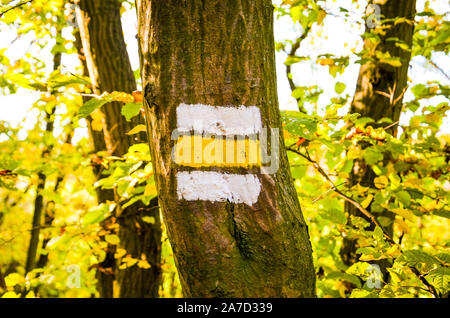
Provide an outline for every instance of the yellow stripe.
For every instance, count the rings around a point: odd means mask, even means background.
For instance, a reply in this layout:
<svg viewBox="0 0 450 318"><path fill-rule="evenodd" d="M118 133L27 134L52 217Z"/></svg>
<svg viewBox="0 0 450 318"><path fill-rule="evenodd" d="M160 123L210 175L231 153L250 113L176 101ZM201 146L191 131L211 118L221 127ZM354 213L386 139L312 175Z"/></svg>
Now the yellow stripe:
<svg viewBox="0 0 450 318"><path fill-rule="evenodd" d="M192 136L183 136L179 137L175 146L175 162L180 165L194 167L242 167L261 166L261 154L258 140L246 138L227 138L224 136L216 136L212 138L205 138L198 135Z"/></svg>

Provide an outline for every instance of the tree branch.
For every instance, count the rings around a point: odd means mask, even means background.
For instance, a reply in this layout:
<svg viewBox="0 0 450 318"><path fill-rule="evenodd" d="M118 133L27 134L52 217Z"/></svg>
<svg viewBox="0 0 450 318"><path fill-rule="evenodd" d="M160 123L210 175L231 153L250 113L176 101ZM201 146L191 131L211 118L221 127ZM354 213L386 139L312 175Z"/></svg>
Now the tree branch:
<svg viewBox="0 0 450 318"><path fill-rule="evenodd" d="M304 31L302 35L296 39L295 43L293 44L289 53L288 54L288 58L290 57L294 57L296 53L299 48L301 43L308 35L311 29L311 26L307 26ZM292 78L291 69L291 65L289 64L290 65L286 65L286 74L289 85L292 92L296 89L296 86ZM297 104L300 100L300 98L296 98ZM305 112L304 110L301 112Z"/></svg>
<svg viewBox="0 0 450 318"><path fill-rule="evenodd" d="M319 172L329 183L331 185L331 189L335 191L340 197L354 206L362 213L371 220L373 224L377 226L381 229L386 240L392 244L397 245L400 251L402 251L401 248L386 231L376 219L373 214L372 214L359 203L340 191L328 175L323 169L316 161L312 159L307 150L306 151L306 155L297 150L292 148L292 146L287 148L287 150L297 154L305 159L313 165ZM433 285L428 282L425 277L421 274L419 270L412 266L408 266L411 270L418 278L427 288L427 290L437 298L439 297L439 294Z"/></svg>
<svg viewBox="0 0 450 318"><path fill-rule="evenodd" d="M24 1L20 2L17 4L11 7L4 10L5 11L0 12L0 18L5 14L10 11L14 9L22 6L26 4L30 3L35 0L26 0L28 1Z"/></svg>
<svg viewBox="0 0 450 318"><path fill-rule="evenodd" d="M434 67L443 75L448 79L450 80L450 76L440 67L432 60L430 58L429 63Z"/></svg>
<svg viewBox="0 0 450 318"><path fill-rule="evenodd" d="M295 153L299 155L308 161L313 164L313 165L324 178L328 181L331 186L332 190L334 190L340 197L354 206L363 214L370 219L373 224L377 226L381 229L386 240L393 244L396 244L394 240L390 236L387 232L376 219L374 215L372 214L359 203L342 192L337 187L328 175L323 169L316 161L311 158L308 152L306 152L306 155L297 150L291 148L287 148L287 150Z"/></svg>

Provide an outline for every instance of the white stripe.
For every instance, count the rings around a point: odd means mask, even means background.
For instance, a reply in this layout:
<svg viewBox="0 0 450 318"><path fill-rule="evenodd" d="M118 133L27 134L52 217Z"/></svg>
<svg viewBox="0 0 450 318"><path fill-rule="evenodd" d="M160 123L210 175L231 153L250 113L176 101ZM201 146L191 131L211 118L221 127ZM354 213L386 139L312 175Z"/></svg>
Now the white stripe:
<svg viewBox="0 0 450 318"><path fill-rule="evenodd" d="M198 104L180 104L177 108L177 127L179 132L188 132L193 131L200 134L223 135L251 135L260 133L262 129L261 113L258 107L254 106L242 106L236 107L214 106Z"/></svg>
<svg viewBox="0 0 450 318"><path fill-rule="evenodd" d="M177 187L178 199L184 199L189 201L202 200L216 202L223 202L227 200L234 203L244 203L251 206L257 201L260 193L261 187L260 181L256 175L248 174L244 175L202 171L196 171L192 172L177 172Z"/></svg>

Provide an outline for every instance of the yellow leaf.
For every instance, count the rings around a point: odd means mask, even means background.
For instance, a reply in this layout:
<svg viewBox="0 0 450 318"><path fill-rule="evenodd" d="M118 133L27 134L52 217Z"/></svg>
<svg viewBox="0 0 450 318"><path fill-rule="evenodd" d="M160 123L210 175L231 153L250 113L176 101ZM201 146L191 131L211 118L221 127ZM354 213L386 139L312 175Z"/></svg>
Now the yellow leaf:
<svg viewBox="0 0 450 318"><path fill-rule="evenodd" d="M141 268L146 269L150 268L152 266L145 260L140 260L137 264L137 266Z"/></svg>
<svg viewBox="0 0 450 318"><path fill-rule="evenodd" d="M15 293L11 291L9 292L5 292L7 293L3 294L2 298L20 298L20 295Z"/></svg>
<svg viewBox="0 0 450 318"><path fill-rule="evenodd" d="M25 298L36 298L36 296L34 292L35 291L30 291L26 296Z"/></svg>
<svg viewBox="0 0 450 318"><path fill-rule="evenodd" d="M317 21L318 25L321 25L323 21L327 14L325 10L320 9L318 15Z"/></svg>
<svg viewBox="0 0 450 318"><path fill-rule="evenodd" d="M127 135L131 135L136 134L140 132L146 131L146 126L142 124L135 126L134 128L127 133Z"/></svg>
<svg viewBox="0 0 450 318"><path fill-rule="evenodd" d="M155 218L153 217L148 216L144 216L143 218L142 216L142 220L147 223L152 224L156 223L155 222Z"/></svg>
<svg viewBox="0 0 450 318"><path fill-rule="evenodd" d="M106 241L111 244L113 245L117 245L120 241L120 238L116 235L106 235L105 237L105 241Z"/></svg>
<svg viewBox="0 0 450 318"><path fill-rule="evenodd" d="M137 263L138 261L138 259L135 259L133 258L129 255L126 256L126 257L122 259L122 263L119 268L120 269L124 269L130 267L131 267Z"/></svg>
<svg viewBox="0 0 450 318"><path fill-rule="evenodd" d="M285 139L290 139L295 137L287 131L288 130L283 129L283 134Z"/></svg>
<svg viewBox="0 0 450 318"><path fill-rule="evenodd" d="M366 193L369 189L369 187L367 187L361 186L359 183L355 186L354 187L357 192L363 194L361 193Z"/></svg>
<svg viewBox="0 0 450 318"><path fill-rule="evenodd" d="M365 255L361 255L359 259L361 261L368 261L379 260L385 258L386 258L386 257L382 255L377 257L376 257L373 255L363 254Z"/></svg>
<svg viewBox="0 0 450 318"><path fill-rule="evenodd" d="M97 109L97 110L91 113L92 120L91 122L91 126L94 131L102 131L103 129L103 113L99 110L101 109Z"/></svg>
<svg viewBox="0 0 450 318"><path fill-rule="evenodd" d="M392 59L383 59L385 60L381 60L381 64L382 63L388 64L394 67L400 67L402 66L402 62L400 60Z"/></svg>
<svg viewBox="0 0 450 318"><path fill-rule="evenodd" d="M5 280L6 286L10 286L12 287L23 282L24 282L24 280L22 276L17 273L12 273L5 277Z"/></svg>
<svg viewBox="0 0 450 318"><path fill-rule="evenodd" d="M386 254L394 258L396 258L400 256L401 254L400 247L399 249L398 245L392 245L386 252Z"/></svg>
<svg viewBox="0 0 450 318"><path fill-rule="evenodd" d="M121 248L118 248L116 251L115 256L115 258L118 258L116 259L120 258L126 254L126 250Z"/></svg>
<svg viewBox="0 0 450 318"><path fill-rule="evenodd" d="M144 196L148 196L155 195L156 193L156 188L154 184L147 184L144 191Z"/></svg>
<svg viewBox="0 0 450 318"><path fill-rule="evenodd" d="M400 229L403 233L409 233L410 231L409 227L402 219L398 218L395 221L396 224Z"/></svg>
<svg viewBox="0 0 450 318"><path fill-rule="evenodd" d="M334 64L334 60L330 58L323 58L325 59L320 59L319 62L319 64L323 66L328 65L332 65Z"/></svg>
<svg viewBox="0 0 450 318"><path fill-rule="evenodd" d="M75 149L73 145L68 143L64 143L61 147L62 152L66 154L71 153L72 153L76 150Z"/></svg>
<svg viewBox="0 0 450 318"><path fill-rule="evenodd" d="M364 208L367 208L370 204L371 203L374 196L371 194L367 196L361 204Z"/></svg>
<svg viewBox="0 0 450 318"><path fill-rule="evenodd" d="M135 99L133 95L122 92L113 91L112 93L108 94L110 98L114 101L117 101L125 103L129 103L134 101Z"/></svg>
<svg viewBox="0 0 450 318"><path fill-rule="evenodd" d="M390 211L404 218L413 222L414 222L416 217L412 211L407 209L397 208L393 208L395 209L390 209Z"/></svg>
<svg viewBox="0 0 450 318"><path fill-rule="evenodd" d="M374 184L376 188L380 189L384 189L389 183L389 181L387 177L385 176L381 176L374 179Z"/></svg>
<svg viewBox="0 0 450 318"><path fill-rule="evenodd" d="M423 181L421 179L417 178L409 178L404 182L404 186L407 187L416 188L420 188L421 185L422 187Z"/></svg>
<svg viewBox="0 0 450 318"><path fill-rule="evenodd" d="M347 154L347 158L350 160L353 159L357 159L361 158L362 154L361 153L361 149L356 147L351 147L348 152Z"/></svg>

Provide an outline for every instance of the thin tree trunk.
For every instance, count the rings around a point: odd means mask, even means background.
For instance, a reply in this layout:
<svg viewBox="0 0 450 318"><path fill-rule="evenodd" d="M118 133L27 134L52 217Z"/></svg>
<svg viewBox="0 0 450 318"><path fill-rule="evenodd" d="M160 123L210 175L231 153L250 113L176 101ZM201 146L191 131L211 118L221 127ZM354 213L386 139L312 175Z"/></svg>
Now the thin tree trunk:
<svg viewBox="0 0 450 318"><path fill-rule="evenodd" d="M136 90L136 84L129 60L124 40L120 17L120 2L115 0L96 1L92 0L82 0L78 2L77 15L84 52L94 92L98 94L115 91L130 93ZM118 290L110 291L111 285L104 291L100 287L100 292L103 297L117 296L122 297L157 297L161 278L160 260L161 254L161 225L159 215L159 209L151 205L146 207L139 201L120 212L118 233L120 240L120 247L124 249L134 258L140 258L144 256L151 265L151 269L143 269L135 266L119 271L112 254L107 254L107 259L113 269L117 281ZM137 125L143 123L143 117L137 116L129 122L121 115L122 102L107 103L101 110L104 114L104 133L106 149L111 155L121 156L127 153L129 147L135 143L146 141L144 134L130 136L125 134ZM142 221L143 216L154 217L155 223L151 224Z"/></svg>
<svg viewBox="0 0 450 318"><path fill-rule="evenodd" d="M268 146L273 152L278 142L280 149L279 170L272 174L263 174L260 169L214 167L207 169L181 167L172 160L171 151L174 144L170 136L177 127L177 107L181 104L200 104L217 106L218 111L224 106L234 109L241 105L257 107L265 127L282 129L277 98L273 28L273 7L270 0L192 0L188 1L172 0L163 1L137 0L139 32L146 117L159 200L178 269L184 294L189 297L315 297L315 276L312 260L312 253L307 227L303 217L290 172L282 134ZM183 172L216 172L224 176L230 172L245 174L250 172L257 177L261 191L256 202L239 203L231 198L227 200L187 200L179 197L177 177ZM242 191L253 191L255 186ZM243 124L251 127L252 121ZM200 196L205 193L193 193Z"/></svg>
<svg viewBox="0 0 450 318"><path fill-rule="evenodd" d="M416 7L416 0L389 0L379 5L377 1L369 1L369 5L378 4L381 13L381 20L386 19L405 18L412 21L396 23L392 21L380 25L386 29L385 35L378 33L380 41L375 43L372 38L367 38L364 43L364 48L372 57L376 58L376 52L389 53L391 57L399 57L402 65L397 67L376 60L367 62L361 66L354 98L351 107L350 113L358 113L362 116L372 118L375 122L383 118L388 118L395 122L399 120L402 108L403 95L407 87L407 76L411 55L410 51L402 49L391 39L396 38L411 47L414 28L413 21L415 17ZM372 169L362 159L355 160L349 183L350 187L359 183L365 187L374 187L374 180L376 176ZM355 263L358 259L356 254L357 244L356 240L344 239L343 247L340 252L344 262L349 265ZM391 219L391 225L385 228L392 238L394 214L384 211L387 213L372 213L377 216L382 215ZM364 217L353 205L346 203L346 210L352 215ZM384 260L380 263L383 272L388 265ZM389 131L396 136L396 124ZM373 123L369 125L377 127L381 125ZM390 158L385 158L386 162Z"/></svg>
<svg viewBox="0 0 450 318"><path fill-rule="evenodd" d="M97 288L101 297L104 298L113 298L115 261L114 255L115 251L115 247L108 244L105 258L98 264L96 276L97 278ZM91 146L94 152L106 151L106 147L104 135L102 130L99 131L93 128L92 124L93 120L92 116L87 116L87 124ZM82 45L79 28L75 28L73 33L75 38L74 44L77 49L80 62L81 62L83 75L89 77L86 59ZM115 200L114 191L110 189L105 189L101 187L96 187L97 204ZM91 160L92 170L97 181L101 179L104 167L101 163L102 158L96 158L99 160ZM88 101L90 97L82 96L83 104ZM106 228L106 224L103 223L101 227Z"/></svg>
<svg viewBox="0 0 450 318"><path fill-rule="evenodd" d="M33 216L31 233L25 267L25 273L27 273L34 269L36 263L36 259L39 242L39 235L40 233L42 213L44 205L44 198L42 192L44 191L47 177L44 173L40 172L38 174L38 181L36 189L36 195L34 203L34 209ZM54 127L54 114L57 106L54 106L51 111L46 113L46 126L45 133L52 134ZM61 53L57 52L53 58L53 70L56 71L61 64ZM48 157L52 150L53 146L46 146L43 151L41 157L44 158Z"/></svg>

